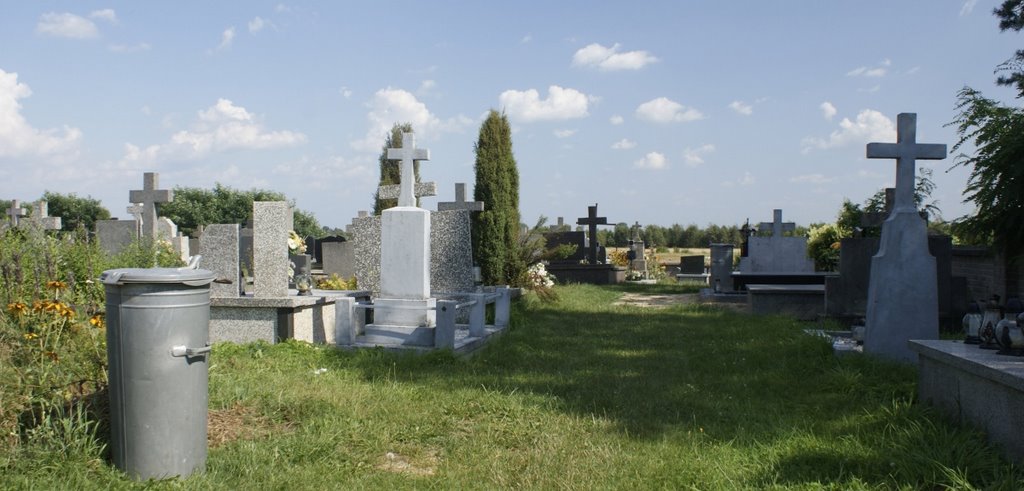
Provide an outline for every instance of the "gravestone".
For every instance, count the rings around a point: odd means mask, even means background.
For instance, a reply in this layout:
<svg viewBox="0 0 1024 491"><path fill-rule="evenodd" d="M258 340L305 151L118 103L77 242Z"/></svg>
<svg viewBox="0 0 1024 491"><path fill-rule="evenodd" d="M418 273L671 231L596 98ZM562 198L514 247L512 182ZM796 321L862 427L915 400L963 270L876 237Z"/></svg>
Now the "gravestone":
<svg viewBox="0 0 1024 491"><path fill-rule="evenodd" d="M883 224L878 253L872 258L864 342L865 352L907 362L914 362L918 355L908 347L907 340L929 340L938 338L938 301L936 260L928 251L928 238L925 220L919 215L914 199L916 159L940 160L946 158L946 146L942 144L920 144L916 142L916 113L900 113L897 118L897 143L868 143L866 149L867 158L897 159L895 204L891 214Z"/></svg>
<svg viewBox="0 0 1024 491"><path fill-rule="evenodd" d="M374 321L376 325L414 328L434 325L436 300L430 296L430 249L431 227L430 212L415 205L413 162L429 160L429 150L415 148L415 138L413 133L403 133L403 147L387 149L387 160L401 160L401 175L399 185L398 206L383 211L381 215L380 297L375 300Z"/></svg>
<svg viewBox="0 0 1024 491"><path fill-rule="evenodd" d="M254 296L264 298L288 296L289 263L288 252L288 233L292 228L292 212L287 202L258 202L253 202L253 270Z"/></svg>
<svg viewBox="0 0 1024 491"><path fill-rule="evenodd" d="M142 236L155 239L157 236L157 222L158 212L157 205L160 203L171 202L173 199L173 191L159 189L159 173L148 172L144 174L144 185L142 190L131 190L129 196L129 202L132 203L142 204L143 208L141 228L142 226Z"/></svg>
<svg viewBox="0 0 1024 491"><path fill-rule="evenodd" d="M27 216L27 212L21 205L19 200L13 200L10 208L6 210L6 214L7 214L11 223L11 227L14 228L18 226L20 218Z"/></svg>
<svg viewBox="0 0 1024 491"><path fill-rule="evenodd" d="M131 215L133 219L136 223L138 229L137 236L141 236L142 234L141 223L142 225L142 220L145 209L142 205L138 204L131 204L126 208L126 212Z"/></svg>
<svg viewBox="0 0 1024 491"><path fill-rule="evenodd" d="M43 230L57 230L61 229L62 223L61 217L50 217L48 214L48 202L45 200L40 200L33 206L33 212L30 216L26 218L26 221Z"/></svg>
<svg viewBox="0 0 1024 491"><path fill-rule="evenodd" d="M312 250L307 245L307 252L311 252L316 260L322 264L325 262L325 253L323 250L324 244L333 243L344 243L347 241L347 237L337 235L323 237L315 241ZM347 230L350 227L346 227Z"/></svg>
<svg viewBox="0 0 1024 491"><path fill-rule="evenodd" d="M205 228L203 225L199 225L193 233L193 235L189 237L188 241L189 251L198 254L201 248L201 237L205 230Z"/></svg>
<svg viewBox="0 0 1024 491"><path fill-rule="evenodd" d="M473 267L471 225L471 212L484 210L484 202L466 201L465 183L455 183L455 202L438 202L438 212L431 214L431 291L443 293L469 292L475 290L475 277Z"/></svg>
<svg viewBox="0 0 1024 491"><path fill-rule="evenodd" d="M120 253L123 249L131 244L138 239L138 224L133 220L98 220L95 224L95 231L97 240L103 250L109 255L115 255Z"/></svg>
<svg viewBox="0 0 1024 491"><path fill-rule="evenodd" d="M564 222L564 217L557 217L557 223L549 226L549 231L553 232L557 232L568 231L568 226Z"/></svg>
<svg viewBox="0 0 1024 491"><path fill-rule="evenodd" d="M741 257L739 269L741 273L810 273L814 271L813 261L807 255L807 237L790 237L784 236L785 232L795 230L795 225L791 222L782 222L782 209L774 209L773 214L773 221L759 223L758 230L762 233L769 233L767 236L750 236L747 243L747 257Z"/></svg>
<svg viewBox="0 0 1024 491"><path fill-rule="evenodd" d="M355 275L360 289L367 290L376 293L380 292L381 227L381 217L363 213L356 217L347 228L352 238Z"/></svg>
<svg viewBox="0 0 1024 491"><path fill-rule="evenodd" d="M705 257L701 255L680 256L680 274L705 274Z"/></svg>
<svg viewBox="0 0 1024 491"><path fill-rule="evenodd" d="M629 242L629 266L631 270L643 272L646 279L647 265L645 255L645 245L640 235L641 225L637 222L631 227L632 237Z"/></svg>
<svg viewBox="0 0 1024 491"><path fill-rule="evenodd" d="M465 183L455 183L455 195L456 197L454 202L441 202L437 203L437 211L462 210L468 212L484 210L484 203L479 201L466 201L466 194Z"/></svg>
<svg viewBox="0 0 1024 491"><path fill-rule="evenodd" d="M319 240L313 236L308 236L304 238L304 242L306 249L306 254L310 255L313 262L320 263L321 261L321 255L318 251Z"/></svg>
<svg viewBox="0 0 1024 491"><path fill-rule="evenodd" d="M158 217L157 220L156 234L153 236L157 239L168 240L178 235L178 229L176 224L170 219L166 217Z"/></svg>
<svg viewBox="0 0 1024 491"><path fill-rule="evenodd" d="M202 258L201 268L213 271L217 278L230 280L231 284L211 283L211 297L238 297L241 291L241 277L239 269L239 224L211 224L205 228L200 238L199 252Z"/></svg>
<svg viewBox="0 0 1024 491"><path fill-rule="evenodd" d="M239 245L240 267L243 275L251 278L253 274L253 219L250 217L242 227L239 232Z"/></svg>
<svg viewBox="0 0 1024 491"><path fill-rule="evenodd" d="M592 206L588 206L588 216L577 219L577 225L586 225L588 228L588 245L587 260L589 264L599 264L598 258L597 225L608 224L606 217L598 217L597 212L598 204Z"/></svg>
<svg viewBox="0 0 1024 491"><path fill-rule="evenodd" d="M547 250L552 250L560 246L568 244L574 246L573 252L570 256L563 258L552 258L549 262L553 264L577 264L586 259L585 233L580 231L564 231L560 232L551 232L543 234L545 239L545 246Z"/></svg>
<svg viewBox="0 0 1024 491"><path fill-rule="evenodd" d="M320 244L322 257L321 262L321 267L324 274L329 276L333 274L345 279L357 276L355 264L355 244L352 240L342 242L323 242ZM359 288L363 288L362 283Z"/></svg>
<svg viewBox="0 0 1024 491"><path fill-rule="evenodd" d="M733 254L734 244L729 244L714 243L710 245L711 262L710 273L710 282L715 292L730 292L734 290L732 275L733 267Z"/></svg>

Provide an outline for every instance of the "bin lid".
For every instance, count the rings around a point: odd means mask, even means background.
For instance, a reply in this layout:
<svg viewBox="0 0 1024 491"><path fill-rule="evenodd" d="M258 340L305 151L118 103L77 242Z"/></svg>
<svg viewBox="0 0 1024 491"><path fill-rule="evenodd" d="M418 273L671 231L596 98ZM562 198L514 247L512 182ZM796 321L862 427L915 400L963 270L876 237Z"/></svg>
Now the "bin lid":
<svg viewBox="0 0 1024 491"><path fill-rule="evenodd" d="M103 272L100 277L101 282L108 285L117 285L131 283L135 284L142 283L157 283L161 284L178 283L190 286L201 286L210 284L216 278L212 271L201 269L185 268L125 268L108 270Z"/></svg>

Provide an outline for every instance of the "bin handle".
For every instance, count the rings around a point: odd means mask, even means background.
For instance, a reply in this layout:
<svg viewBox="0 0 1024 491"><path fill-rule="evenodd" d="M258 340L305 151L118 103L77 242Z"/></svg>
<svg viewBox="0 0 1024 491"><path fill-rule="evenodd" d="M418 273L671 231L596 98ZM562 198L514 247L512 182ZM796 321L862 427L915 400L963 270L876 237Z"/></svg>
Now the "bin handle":
<svg viewBox="0 0 1024 491"><path fill-rule="evenodd" d="M179 345L177 346L172 346L170 351L172 357L193 357L209 353L213 348L209 345L198 348L189 348L183 345Z"/></svg>

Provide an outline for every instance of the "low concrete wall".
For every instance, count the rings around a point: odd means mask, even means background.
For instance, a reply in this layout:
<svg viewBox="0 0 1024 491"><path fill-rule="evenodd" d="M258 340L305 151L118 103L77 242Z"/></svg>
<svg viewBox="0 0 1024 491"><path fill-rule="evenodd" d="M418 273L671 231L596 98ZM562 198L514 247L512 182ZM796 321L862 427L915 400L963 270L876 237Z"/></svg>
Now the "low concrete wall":
<svg viewBox="0 0 1024 491"><path fill-rule="evenodd" d="M790 315L800 320L814 320L825 312L825 286L816 284L802 285L746 284L748 303L751 314L779 314Z"/></svg>
<svg viewBox="0 0 1024 491"><path fill-rule="evenodd" d="M1024 464L1024 427L1021 423L1021 417L1024 413L1024 357L1000 355L991 350L982 350L976 345L969 345L956 341L930 340L910 340L910 349L918 353L919 371L918 395L920 400L935 407L954 421L981 429L987 433L988 440L1002 447L1005 456L1012 462Z"/></svg>
<svg viewBox="0 0 1024 491"><path fill-rule="evenodd" d="M369 299L369 291L341 291L315 290L312 296L292 296L276 298L234 297L211 297L210 318L210 342L227 341L241 343L263 340L273 344L288 339L295 339L314 343L335 344L335 333L334 304L337 298L346 297Z"/></svg>

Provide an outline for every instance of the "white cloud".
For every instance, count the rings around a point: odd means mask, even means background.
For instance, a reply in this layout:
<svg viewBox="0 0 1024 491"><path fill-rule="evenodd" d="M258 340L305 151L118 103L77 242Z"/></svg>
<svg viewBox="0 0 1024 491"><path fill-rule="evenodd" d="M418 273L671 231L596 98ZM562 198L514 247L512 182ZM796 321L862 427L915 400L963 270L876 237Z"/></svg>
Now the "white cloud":
<svg viewBox="0 0 1024 491"><path fill-rule="evenodd" d="M521 38L520 42L521 44L525 44L531 42L532 40L532 35L530 34L528 34Z"/></svg>
<svg viewBox="0 0 1024 491"><path fill-rule="evenodd" d="M741 101L737 100L729 103L729 108L742 115L751 115L753 111L752 106Z"/></svg>
<svg viewBox="0 0 1024 491"><path fill-rule="evenodd" d="M339 92L345 99L349 99L353 93L351 89L350 90L347 86L343 86L339 88Z"/></svg>
<svg viewBox="0 0 1024 491"><path fill-rule="evenodd" d="M611 146L612 149L621 150L625 150L634 148L637 142L624 138L616 142Z"/></svg>
<svg viewBox="0 0 1024 491"><path fill-rule="evenodd" d="M659 61L657 58L645 51L618 52L621 45L617 43L610 47L605 47L597 43L593 43L577 51L573 57L572 66L595 67L604 71L631 70L638 70L649 64Z"/></svg>
<svg viewBox="0 0 1024 491"><path fill-rule="evenodd" d="M692 149L688 147L684 150L683 155L684 163L689 167L696 167L704 163L704 156L715 151L715 146L711 144L706 144L696 149Z"/></svg>
<svg viewBox="0 0 1024 491"><path fill-rule="evenodd" d="M609 122L613 125L620 125L624 123L624 118L620 115L614 115L609 118Z"/></svg>
<svg viewBox="0 0 1024 491"><path fill-rule="evenodd" d="M112 24L117 24L118 20L115 11L112 9L103 9L101 10L96 10L90 13L89 17L93 19L103 20Z"/></svg>
<svg viewBox="0 0 1024 491"><path fill-rule="evenodd" d="M527 122L547 120L565 120L589 116L588 107L591 98L579 91L569 88L563 88L553 84L548 90L548 95L547 99L541 99L537 90L531 89L525 91L507 90L501 93L499 97L499 103L505 110L511 119Z"/></svg>
<svg viewBox="0 0 1024 491"><path fill-rule="evenodd" d="M965 16L971 14L974 8L977 3L977 0L966 0L963 5L960 11L959 16Z"/></svg>
<svg viewBox="0 0 1024 491"><path fill-rule="evenodd" d="M248 29L251 34L255 34L262 30L268 26L269 22L258 16L248 22Z"/></svg>
<svg viewBox="0 0 1024 491"><path fill-rule="evenodd" d="M121 162L122 167L135 164L154 163L169 159L199 159L215 153L238 149L260 150L301 145L307 141L307 137L301 133L289 131L269 131L249 112L243 107L234 105L232 101L221 98L212 106L197 113L198 118L188 130L179 131L173 134L167 143L148 146L144 148L129 143L125 144L125 154Z"/></svg>
<svg viewBox="0 0 1024 491"><path fill-rule="evenodd" d="M117 53L134 53L146 51L150 51L151 47L148 43L141 43L134 45L121 45L117 44L109 45L108 48L109 51Z"/></svg>
<svg viewBox="0 0 1024 491"><path fill-rule="evenodd" d="M743 176L736 180L723 181L721 184L724 187L745 187L753 185L756 181L752 174L749 172L744 172Z"/></svg>
<svg viewBox="0 0 1024 491"><path fill-rule="evenodd" d="M90 20L74 14L68 13L61 13L49 12L41 15L36 27L36 32L45 35L75 39L90 39L98 37L99 33L96 25Z"/></svg>
<svg viewBox="0 0 1024 491"><path fill-rule="evenodd" d="M278 3L275 7L275 11L279 13L291 13L291 8L286 5L282 3Z"/></svg>
<svg viewBox="0 0 1024 491"><path fill-rule="evenodd" d="M825 101L819 106L822 112L824 118L831 121L836 114L837 110L833 104L829 101Z"/></svg>
<svg viewBox="0 0 1024 491"><path fill-rule="evenodd" d="M789 178L789 182L796 183L801 183L822 184L834 182L837 180L833 177L827 177L819 173L814 173L812 174L808 174L796 176Z"/></svg>
<svg viewBox="0 0 1024 491"><path fill-rule="evenodd" d="M846 76L882 77L885 76L890 65L891 67L891 60L885 59L876 67L872 67L862 66L847 72Z"/></svg>
<svg viewBox="0 0 1024 491"><path fill-rule="evenodd" d="M877 84L873 86L868 88L862 88L858 89L858 92L869 93L875 93L879 91L881 87L881 86Z"/></svg>
<svg viewBox="0 0 1024 491"><path fill-rule="evenodd" d="M221 41L216 50L219 51L229 48L233 42L235 35L235 29L233 26L226 29L222 32Z"/></svg>
<svg viewBox="0 0 1024 491"><path fill-rule="evenodd" d="M404 90L389 87L377 91L367 105L370 109L367 115L369 126L367 134L363 139L354 141L349 144L355 149L368 152L378 152L386 137L395 123L410 123L419 140L432 138L439 134L447 132L461 132L474 122L471 119L462 115L446 120L442 120L430 112L425 104L421 102L411 93Z"/></svg>
<svg viewBox="0 0 1024 491"><path fill-rule="evenodd" d="M578 131L573 129L554 129L554 134L557 138L562 139L570 137L574 135Z"/></svg>
<svg viewBox="0 0 1024 491"><path fill-rule="evenodd" d="M896 133L894 122L880 112L866 108L857 115L855 121L845 118L839 123L839 128L831 133L828 139L806 137L802 143L802 152L807 153L813 149L825 149L844 146L851 144L864 144L874 141L888 142L895 141Z"/></svg>
<svg viewBox="0 0 1024 491"><path fill-rule="evenodd" d="M30 97L33 93L27 84L17 82L18 74L6 72L0 68L0 159L10 158L14 159L37 158L66 161L77 157L82 134L79 129L66 126L60 129L51 129L41 130L32 126L21 113L22 105L17 101Z"/></svg>
<svg viewBox="0 0 1024 491"><path fill-rule="evenodd" d="M636 110L636 116L641 119L658 123L683 122L688 122L698 120L703 118L703 114L699 111L693 108L689 108L667 98L660 97L641 104Z"/></svg>
<svg viewBox="0 0 1024 491"><path fill-rule="evenodd" d="M632 162L634 167L642 169L661 170L667 168L667 161L664 155L658 152L650 152L644 156L644 158Z"/></svg>
<svg viewBox="0 0 1024 491"><path fill-rule="evenodd" d="M429 95L436 89L437 85L436 81L429 79L422 81L416 93L421 96Z"/></svg>

